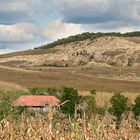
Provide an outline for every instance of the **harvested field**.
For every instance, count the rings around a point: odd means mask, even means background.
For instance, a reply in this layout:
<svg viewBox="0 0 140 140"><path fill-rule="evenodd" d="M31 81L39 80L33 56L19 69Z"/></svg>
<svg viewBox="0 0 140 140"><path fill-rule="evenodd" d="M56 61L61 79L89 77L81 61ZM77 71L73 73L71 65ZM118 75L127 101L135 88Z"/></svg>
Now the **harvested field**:
<svg viewBox="0 0 140 140"><path fill-rule="evenodd" d="M60 87L67 86L76 88L79 90L90 91L91 89L95 89L101 91L121 91L136 92L140 92L140 82L138 81L118 80L106 78L101 78L98 76L90 75L86 75L83 71L83 73L76 69L70 68L49 68L44 71L26 70L24 68L24 70L16 68L10 69L2 67L1 69L0 67L0 80L17 83L22 85L26 87Z"/></svg>

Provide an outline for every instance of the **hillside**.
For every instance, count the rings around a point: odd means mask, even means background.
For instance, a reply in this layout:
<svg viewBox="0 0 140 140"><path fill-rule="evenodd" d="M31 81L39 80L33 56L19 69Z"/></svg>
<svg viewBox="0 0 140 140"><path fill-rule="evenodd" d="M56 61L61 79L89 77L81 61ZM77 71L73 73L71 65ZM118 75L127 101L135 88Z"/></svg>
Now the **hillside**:
<svg viewBox="0 0 140 140"><path fill-rule="evenodd" d="M131 35L126 36L118 35L102 35L95 38L88 37L88 38L81 37L82 39L78 39L69 43L64 41L65 39L59 40L55 42L60 43L61 44L42 49L41 47L31 50L24 51L0 55L0 80L17 83L29 87L58 87L67 86L74 87L82 91L92 89L112 91L120 90L121 91L136 91L136 92L140 91L139 83L140 81L140 39L139 35L135 36ZM66 40L70 39L68 38Z"/></svg>
<svg viewBox="0 0 140 140"><path fill-rule="evenodd" d="M0 56L0 63L5 65L17 67L30 66L43 66L64 67L77 67L81 66L90 67L97 65L119 66L138 66L140 63L140 44L137 40L137 42L132 41L129 37L104 36L103 36L95 39L91 39L91 38L83 40L84 41L75 41L73 42L60 45L56 45L55 47L46 49L36 49L34 50L15 53Z"/></svg>
<svg viewBox="0 0 140 140"><path fill-rule="evenodd" d="M58 45L62 45L67 44L78 41L82 41L87 39L91 39L91 40L99 38L99 37L112 36L124 38L126 38L130 40L137 42L135 43L140 43L140 38L139 40L140 34L139 30L134 32L121 33L117 32L119 33L115 32L105 33L100 32L94 33L90 33L88 32L72 36L70 36L66 38L58 39L58 40L51 43L45 45L41 45L41 46L36 48L36 49L40 48L41 49L45 49L52 48Z"/></svg>

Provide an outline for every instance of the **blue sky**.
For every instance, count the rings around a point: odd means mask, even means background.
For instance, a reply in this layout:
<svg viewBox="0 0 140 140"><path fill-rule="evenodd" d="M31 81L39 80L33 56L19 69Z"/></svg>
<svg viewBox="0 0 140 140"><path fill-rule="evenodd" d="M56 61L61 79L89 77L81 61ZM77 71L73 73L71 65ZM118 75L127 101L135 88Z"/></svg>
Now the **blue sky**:
<svg viewBox="0 0 140 140"><path fill-rule="evenodd" d="M114 31L121 32L126 32L140 30L140 0L0 0L0 53L4 53L13 51L30 49L38 46L67 36L89 31L90 32L110 32Z"/></svg>

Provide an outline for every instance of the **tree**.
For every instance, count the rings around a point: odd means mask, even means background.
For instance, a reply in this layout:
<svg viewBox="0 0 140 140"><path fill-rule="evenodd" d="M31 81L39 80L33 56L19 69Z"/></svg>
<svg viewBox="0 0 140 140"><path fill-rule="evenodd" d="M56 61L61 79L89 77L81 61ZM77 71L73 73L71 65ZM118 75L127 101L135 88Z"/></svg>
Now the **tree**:
<svg viewBox="0 0 140 140"><path fill-rule="evenodd" d="M88 116L90 116L94 113L96 112L96 103L94 95L90 95L92 96L87 96L86 95L85 100L87 104L86 113L87 111Z"/></svg>
<svg viewBox="0 0 140 140"><path fill-rule="evenodd" d="M136 97L134 106L132 110L136 117L137 116L140 114L140 95Z"/></svg>
<svg viewBox="0 0 140 140"><path fill-rule="evenodd" d="M110 109L109 109L112 114L116 116L117 120L119 121L122 114L126 109L127 111L127 104L128 98L122 95L118 92L116 92L112 97L110 101L110 102L112 106Z"/></svg>
<svg viewBox="0 0 140 140"><path fill-rule="evenodd" d="M70 115L74 114L75 110L75 105L80 103L81 96L78 95L78 91L72 88L64 87L62 91L62 95L61 102L63 102L68 101L63 105L62 110L62 112L68 114L72 114Z"/></svg>

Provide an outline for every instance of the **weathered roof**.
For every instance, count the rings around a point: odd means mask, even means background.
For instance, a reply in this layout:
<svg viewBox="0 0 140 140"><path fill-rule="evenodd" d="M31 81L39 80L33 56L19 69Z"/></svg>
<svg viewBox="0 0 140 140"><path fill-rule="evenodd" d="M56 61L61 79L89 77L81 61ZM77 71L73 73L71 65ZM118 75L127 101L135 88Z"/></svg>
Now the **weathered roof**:
<svg viewBox="0 0 140 140"><path fill-rule="evenodd" d="M57 103L61 102L54 96L38 96L32 95L29 95L25 96L21 96L16 100L12 103L12 106L33 106L31 107L35 106L33 107L42 106L42 107L45 106L47 104L52 105L50 106L55 106L59 104Z"/></svg>

